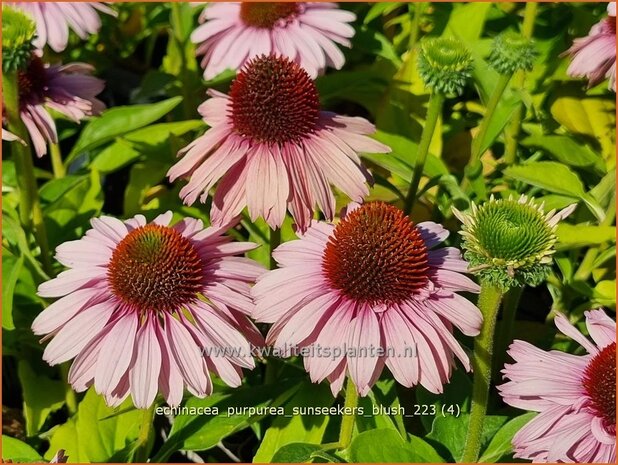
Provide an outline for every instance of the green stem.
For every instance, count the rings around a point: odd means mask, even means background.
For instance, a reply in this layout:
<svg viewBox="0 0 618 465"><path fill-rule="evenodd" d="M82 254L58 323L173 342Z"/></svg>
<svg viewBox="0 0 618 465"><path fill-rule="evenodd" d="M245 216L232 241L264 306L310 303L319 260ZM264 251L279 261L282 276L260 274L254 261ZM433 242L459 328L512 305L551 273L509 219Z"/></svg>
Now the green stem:
<svg viewBox="0 0 618 465"><path fill-rule="evenodd" d="M66 170L63 162L59 145L54 143L50 143L50 154L52 166L53 173L55 178L58 179L63 178L66 174Z"/></svg>
<svg viewBox="0 0 618 465"><path fill-rule="evenodd" d="M443 94L439 92L432 92L429 99L426 119L425 123L419 144L412 178L404 206L404 212L409 215L412 211L415 202L420 180L422 176L430 145L436 126L438 120L442 112L443 103L445 99Z"/></svg>
<svg viewBox="0 0 618 465"><path fill-rule="evenodd" d="M483 117L477 133L472 143L472 146L470 162L474 164L479 163L483 149L482 144L486 136L493 115L511 78L511 75L500 74L496 86L487 103L485 113Z"/></svg>
<svg viewBox="0 0 618 465"><path fill-rule="evenodd" d="M466 463L477 463L481 445L481 438L488 404L491 375L493 347L496 322L498 310L502 299L502 291L498 287L485 282L481 284L481 291L478 304L484 319L480 334L475 338L473 362L474 376L471 411L467 437L461 462Z"/></svg>
<svg viewBox="0 0 618 465"><path fill-rule="evenodd" d="M43 268L48 275L52 276L52 268L43 213L39 202L38 191L30 147L16 141L11 144L11 149L16 171L16 175L20 200L19 209L21 223L26 231L32 231L40 250L40 256ZM6 112L8 130L17 136L25 142L29 142L29 137L26 128L21 119L19 109L19 97L16 73L4 73L2 77L3 95Z"/></svg>
<svg viewBox="0 0 618 465"><path fill-rule="evenodd" d="M181 60L180 78L181 82L180 88L183 99L183 107L185 118L190 119L194 117L195 113L195 103L191 97L191 90L188 84L189 78L187 59L185 51L186 45L186 40L183 40L173 29L170 31L177 44ZM181 4L178 2L171 2L172 23L171 21L172 26L177 25L178 29L180 29L178 25L182 24L182 17Z"/></svg>
<svg viewBox="0 0 618 465"><path fill-rule="evenodd" d="M344 414L342 418L338 446L339 449L347 449L351 443L356 417L356 409L358 405L358 395L356 387L352 379L348 377L345 396L344 410L351 410L350 414Z"/></svg>
<svg viewBox="0 0 618 465"><path fill-rule="evenodd" d="M509 165L514 163L516 159L518 141L521 128L521 122L525 114L525 107L523 103L519 103L511 121L507 126L505 132L505 145L504 164ZM524 10L524 14L522 26L522 37L529 39L532 37L538 6L538 2L527 2ZM515 75L513 79L513 88L519 90L524 90L526 74L524 70L519 70Z"/></svg>
<svg viewBox="0 0 618 465"><path fill-rule="evenodd" d="M499 337L497 338L496 349L496 359L494 365L494 379L498 380L500 371L506 360L506 352L513 339L513 334L517 311L520 299L523 292L524 287L516 287L509 290L504 297L502 317Z"/></svg>
<svg viewBox="0 0 618 465"><path fill-rule="evenodd" d="M139 463L146 463L148 459L150 444L154 431L153 427L155 407L157 403L154 403L147 409L142 410L143 413L135 449L135 458L134 462Z"/></svg>

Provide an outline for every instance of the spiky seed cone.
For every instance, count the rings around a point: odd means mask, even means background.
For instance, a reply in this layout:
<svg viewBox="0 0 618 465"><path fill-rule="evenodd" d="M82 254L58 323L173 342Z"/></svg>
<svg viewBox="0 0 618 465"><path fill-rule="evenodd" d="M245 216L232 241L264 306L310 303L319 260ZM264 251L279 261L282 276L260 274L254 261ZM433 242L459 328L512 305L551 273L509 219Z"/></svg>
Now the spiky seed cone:
<svg viewBox="0 0 618 465"><path fill-rule="evenodd" d="M472 57L466 48L459 42L452 38L434 38L425 40L421 43L418 61L419 72L426 86L434 91L440 92L447 95L461 95L468 79L471 75L473 67Z"/></svg>

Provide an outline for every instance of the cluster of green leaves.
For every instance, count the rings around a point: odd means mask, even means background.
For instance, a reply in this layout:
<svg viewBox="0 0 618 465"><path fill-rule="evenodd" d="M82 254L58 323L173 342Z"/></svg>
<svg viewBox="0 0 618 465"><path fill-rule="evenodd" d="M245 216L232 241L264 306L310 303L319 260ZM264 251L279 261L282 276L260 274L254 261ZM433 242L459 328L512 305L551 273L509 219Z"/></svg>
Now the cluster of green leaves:
<svg viewBox="0 0 618 465"><path fill-rule="evenodd" d="M460 98L448 98L431 145L424 173L426 180L412 216L416 222L433 219L455 231L459 228L450 207L462 209L491 192L504 196L526 194L543 200L548 210L578 203L576 215L558 228L557 266L532 299L522 298L514 335L546 348L571 349L544 320L550 309L565 311L579 324L584 310L600 305L615 310L615 100L602 86L587 91L584 83L566 78L567 59L558 56L603 14L602 4L546 4L539 6L534 37L539 56L523 87L508 89L493 115L483 141L483 188L462 186L464 167L470 155L470 143L499 75L487 64L492 38L505 30L519 30L523 5L514 3L418 4L388 2L372 4L343 4L358 14L352 49L346 51L347 67L316 79L324 107L346 114L365 116L377 124L376 138L392 147L391 155L364 155L376 181L369 197L401 205L410 181L429 99L418 73L416 45L423 36L454 37L466 45L475 58L471 83ZM37 174L50 247L81 237L91 218L105 213L125 218L143 212L149 219L170 208L177 217L190 216L207 220L208 205L187 207L178 198L179 185L169 185L164 178L178 150L206 129L195 110L207 86L226 91L234 73L227 72L204 84L189 37L199 10L188 4L155 3L115 4L119 18L103 17L102 31L84 43L74 42L62 59L92 63L108 84L103 97L111 108L80 126L58 119L62 153L69 174L55 180L45 159L38 162ZM300 360L268 360L246 376L244 387L234 390L217 383L214 395L205 399L185 398L186 407L219 407L220 416L178 414L171 425L163 415L154 418L158 435L150 445L152 461L187 460L182 454L198 454L203 461L239 460L262 462L451 462L461 458L469 409L470 379L461 369L455 372L443 395L435 396L422 388L402 389L386 373L361 405L370 413L375 405L414 412L414 405L436 405L436 416L384 414L357 417L354 441L342 452L323 446L337 440L340 416L226 416L228 406L282 406L289 412L294 407L339 405L326 385L309 384ZM141 415L128 401L113 411L91 390L74 398L66 385L66 367L50 368L42 360L42 347L28 328L47 303L36 295L37 285L48 278L40 263L34 240L20 227L14 164L4 154L2 174L3 197L2 302L4 403L19 411L19 440L3 435L3 456L20 462L50 459L58 448L66 449L72 461L126 461L133 460ZM510 461L512 436L532 415L501 406L497 402L486 422L481 462ZM265 245L249 253L252 258L268 265L268 225L244 219L230 234ZM521 107L525 111L515 164L504 165L505 128ZM284 242L295 237L288 218L282 232ZM276 374L277 383L264 383L266 366Z"/></svg>

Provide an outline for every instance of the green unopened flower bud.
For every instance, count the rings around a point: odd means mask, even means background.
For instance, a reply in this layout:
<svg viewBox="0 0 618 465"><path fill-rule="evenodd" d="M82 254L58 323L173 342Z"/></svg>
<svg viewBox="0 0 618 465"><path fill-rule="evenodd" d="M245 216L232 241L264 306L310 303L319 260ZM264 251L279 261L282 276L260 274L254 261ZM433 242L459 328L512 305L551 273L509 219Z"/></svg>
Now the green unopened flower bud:
<svg viewBox="0 0 618 465"><path fill-rule="evenodd" d="M34 47L32 42L36 34L36 27L34 22L28 16L21 12L8 7L3 7L2 12L2 48L3 72L7 73L21 69L25 69L30 60Z"/></svg>
<svg viewBox="0 0 618 465"><path fill-rule="evenodd" d="M470 265L469 270L478 275L480 280L507 290L510 288L525 285L536 286L544 280L549 272L556 239L555 233L558 222L567 216L575 209L576 205L572 205L557 213L553 210L548 213L544 212L543 204L539 205L533 200L523 195L517 200L512 198L496 200L492 195L491 200L478 206L472 204L471 213L463 213L453 208L456 217L463 223L462 229L464 256Z"/></svg>
<svg viewBox="0 0 618 465"><path fill-rule="evenodd" d="M458 40L451 38L434 38L425 40L421 43L418 61L419 73L426 86L435 91L445 94L452 94L461 95L466 82L471 75L473 67L472 57L466 48Z"/></svg>
<svg viewBox="0 0 618 465"><path fill-rule="evenodd" d="M519 70L528 70L532 69L537 53L533 42L516 33L510 31L500 35L495 38L489 60L492 67L502 74L509 75L514 73Z"/></svg>

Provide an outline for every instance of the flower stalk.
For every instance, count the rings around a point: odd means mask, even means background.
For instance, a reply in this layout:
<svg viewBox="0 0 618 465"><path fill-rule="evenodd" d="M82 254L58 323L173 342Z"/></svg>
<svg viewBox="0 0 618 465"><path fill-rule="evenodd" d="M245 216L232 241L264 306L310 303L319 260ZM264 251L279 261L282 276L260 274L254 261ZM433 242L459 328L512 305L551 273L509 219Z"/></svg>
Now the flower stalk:
<svg viewBox="0 0 618 465"><path fill-rule="evenodd" d="M483 322L480 333L475 339L472 361L474 372L472 402L469 425L462 461L472 463L478 460L484 423L489 399L489 389L492 377L492 365L497 315L504 295L508 295L508 320L502 331L508 331L508 325L512 323L522 288L527 285L535 286L541 283L549 273L556 240L555 232L559 221L569 215L575 209L572 205L557 213L553 210L548 213L532 199L522 195L518 200L512 198L495 200L492 195L490 200L478 206L472 203L470 213L463 213L453 208L454 215L463 223L462 229L464 256L470 265L469 270L477 275L481 283L481 289L478 306L483 316Z"/></svg>
<svg viewBox="0 0 618 465"><path fill-rule="evenodd" d="M467 437L461 462L468 463L477 462L480 450L482 433L489 399L489 390L491 379L495 329L498 311L502 300L503 291L497 286L484 281L481 286L478 304L484 319L480 334L475 338L473 364L474 375L471 410Z"/></svg>
<svg viewBox="0 0 618 465"><path fill-rule="evenodd" d="M352 412L348 415L344 413L341 424L338 446L339 449L345 449L349 447L352 441L353 432L356 418L356 408L358 405L358 395L356 386L349 376L347 380L344 408L344 411L348 411Z"/></svg>
<svg viewBox="0 0 618 465"><path fill-rule="evenodd" d="M517 72L531 69L536 55L536 50L530 40L518 34L507 32L496 37L488 60L492 68L498 72L499 76L494 89L487 102L486 109L471 147L471 155L465 170L465 176L464 185L476 180L482 175L482 166L480 160L485 148L484 143L494 114L513 75Z"/></svg>
<svg viewBox="0 0 618 465"><path fill-rule="evenodd" d="M63 178L66 174L66 169L63 162L59 144L54 143L50 143L50 156L52 165L52 169L54 176L54 178L58 179Z"/></svg>
<svg viewBox="0 0 618 465"><path fill-rule="evenodd" d="M443 105L445 98L441 92L433 91L430 97L428 105L427 116L419 144L411 182L405 201L404 212L409 215L414 207L419 185L423 172L432 138L439 118L442 112Z"/></svg>
<svg viewBox="0 0 618 465"><path fill-rule="evenodd" d="M519 103L517 108L511 121L507 126L505 132L505 151L503 160L505 165L510 165L515 162L517 151L517 146L521 129L521 123L525 113L525 108L523 103ZM527 39L531 39L533 33L535 21L538 9L538 2L526 2L522 27L522 36ZM513 78L513 89L523 90L526 78L526 72L523 70L518 70Z"/></svg>
<svg viewBox="0 0 618 465"><path fill-rule="evenodd" d="M425 123L418 148L411 181L404 205L404 213L410 214L416 200L418 189L426 161L429 149L444 102L447 95L461 95L472 70L472 59L467 49L454 39L450 38L439 38L422 41L418 58L418 71L426 86L431 90Z"/></svg>

